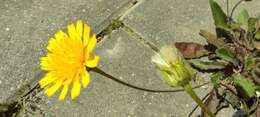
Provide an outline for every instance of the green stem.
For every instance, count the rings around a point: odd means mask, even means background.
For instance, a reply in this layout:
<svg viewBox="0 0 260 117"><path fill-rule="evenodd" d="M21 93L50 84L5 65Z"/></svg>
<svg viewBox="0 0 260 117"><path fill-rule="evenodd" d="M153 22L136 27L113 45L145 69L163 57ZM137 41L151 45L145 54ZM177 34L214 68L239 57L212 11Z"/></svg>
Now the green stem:
<svg viewBox="0 0 260 117"><path fill-rule="evenodd" d="M184 90L188 93L191 98L200 106L203 111L207 113L210 117L215 117L215 115L208 109L197 95L193 90L190 84L188 83L187 83L183 85Z"/></svg>
<svg viewBox="0 0 260 117"><path fill-rule="evenodd" d="M241 0L237 2L232 9L230 17L232 19L233 14L235 10L244 0Z"/></svg>
<svg viewBox="0 0 260 117"><path fill-rule="evenodd" d="M130 84L111 75L105 72L101 69L96 67L97 68L88 69L88 71L92 71L100 74L101 75L102 75L116 82L128 87L139 90L148 92L161 93L176 92L180 92L185 90L183 89L167 90L161 90L151 89L145 88ZM191 88L198 88L207 84L209 83L207 82L205 83L204 83L200 85L193 87Z"/></svg>

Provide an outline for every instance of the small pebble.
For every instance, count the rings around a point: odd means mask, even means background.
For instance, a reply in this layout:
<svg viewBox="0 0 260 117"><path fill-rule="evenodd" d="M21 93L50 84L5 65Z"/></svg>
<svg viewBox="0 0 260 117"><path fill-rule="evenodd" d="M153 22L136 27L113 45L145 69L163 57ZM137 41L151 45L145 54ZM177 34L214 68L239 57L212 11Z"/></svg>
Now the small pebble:
<svg viewBox="0 0 260 117"><path fill-rule="evenodd" d="M130 75L133 77L136 75L133 73Z"/></svg>
<svg viewBox="0 0 260 117"><path fill-rule="evenodd" d="M187 107L189 107L189 104L184 105Z"/></svg>
<svg viewBox="0 0 260 117"><path fill-rule="evenodd" d="M11 29L7 27L5 30L8 31Z"/></svg>

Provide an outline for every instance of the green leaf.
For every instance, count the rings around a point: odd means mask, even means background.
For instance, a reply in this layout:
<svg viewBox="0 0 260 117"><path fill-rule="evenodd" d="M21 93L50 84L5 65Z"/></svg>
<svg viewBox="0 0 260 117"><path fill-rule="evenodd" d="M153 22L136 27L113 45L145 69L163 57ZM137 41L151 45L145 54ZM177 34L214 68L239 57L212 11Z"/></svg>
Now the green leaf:
<svg viewBox="0 0 260 117"><path fill-rule="evenodd" d="M228 27L227 24L227 17L226 15L221 8L217 2L214 1L216 0L209 0L210 5L213 17L216 27Z"/></svg>
<svg viewBox="0 0 260 117"><path fill-rule="evenodd" d="M241 75L240 74L236 74L234 75L233 76L234 80L234 84L238 91L238 92L242 94L243 97L244 95L246 99L248 99L254 96L255 96L255 92L256 92L254 84L250 81Z"/></svg>
<svg viewBox="0 0 260 117"><path fill-rule="evenodd" d="M258 31L257 33L256 31L255 38L256 40L260 40L260 31Z"/></svg>
<svg viewBox="0 0 260 117"><path fill-rule="evenodd" d="M249 32L253 32L255 30L257 21L257 18L250 17L248 20L248 30Z"/></svg>
<svg viewBox="0 0 260 117"><path fill-rule="evenodd" d="M218 72L216 73L215 73L210 76L211 80L212 84L213 82L214 87L219 87L219 84L224 75L222 72Z"/></svg>
<svg viewBox="0 0 260 117"><path fill-rule="evenodd" d="M218 48L225 47L223 48L228 48L226 45L225 41L223 39L219 38L217 38L217 36L205 30L200 30L200 33L199 34L203 37L205 38L208 43L213 45L217 47Z"/></svg>
<svg viewBox="0 0 260 117"><path fill-rule="evenodd" d="M215 52L217 56L218 57L229 62L235 63L236 62L235 59L234 55L229 51L228 50L223 48L220 48L215 51Z"/></svg>
<svg viewBox="0 0 260 117"><path fill-rule="evenodd" d="M260 85L256 86L255 90L256 88L256 91L260 91L260 86L258 86Z"/></svg>
<svg viewBox="0 0 260 117"><path fill-rule="evenodd" d="M201 70L208 70L221 69L226 68L224 67L228 64L224 62L216 62L204 61L197 59L193 59L189 61L193 66Z"/></svg>
<svg viewBox="0 0 260 117"><path fill-rule="evenodd" d="M245 26L248 26L249 15L247 10L245 9L244 9L238 14L237 19L238 23L239 23Z"/></svg>
<svg viewBox="0 0 260 117"><path fill-rule="evenodd" d="M252 56L247 56L245 60L245 69L248 70L252 69L256 62L256 59Z"/></svg>

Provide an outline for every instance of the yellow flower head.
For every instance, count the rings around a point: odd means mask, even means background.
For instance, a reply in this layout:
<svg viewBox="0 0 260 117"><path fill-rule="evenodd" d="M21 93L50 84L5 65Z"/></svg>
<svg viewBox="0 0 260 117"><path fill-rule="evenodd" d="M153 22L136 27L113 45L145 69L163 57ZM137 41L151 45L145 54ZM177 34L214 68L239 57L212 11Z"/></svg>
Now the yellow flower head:
<svg viewBox="0 0 260 117"><path fill-rule="evenodd" d="M41 69L48 72L39 82L41 87L47 87L44 93L51 97L60 87L63 87L59 96L59 100L64 100L70 86L71 86L71 98L73 99L80 94L81 83L85 89L90 81L90 77L86 67L93 68L97 66L100 57L91 55L91 53L95 46L97 41L94 33L91 37L90 34L90 27L85 23L80 20L76 24L72 24L68 25L67 30L68 34L62 31L58 31L53 38L50 39L47 46L48 52L47 56L41 58L41 62L40 65Z"/></svg>
<svg viewBox="0 0 260 117"><path fill-rule="evenodd" d="M177 48L170 46L165 46L160 49L159 53L156 53L152 58L152 62L156 64L160 71L160 72L162 75L163 80L165 80L169 85L175 87L173 86L183 85L189 82L193 76L194 75L194 71L192 68L185 60L177 49Z"/></svg>

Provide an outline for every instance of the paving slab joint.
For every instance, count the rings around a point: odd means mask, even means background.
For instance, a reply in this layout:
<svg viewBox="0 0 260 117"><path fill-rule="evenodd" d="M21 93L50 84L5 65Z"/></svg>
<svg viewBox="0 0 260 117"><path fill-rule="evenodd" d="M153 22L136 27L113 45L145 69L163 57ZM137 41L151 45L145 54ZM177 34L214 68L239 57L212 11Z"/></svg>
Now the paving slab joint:
<svg viewBox="0 0 260 117"><path fill-rule="evenodd" d="M135 31L131 28L125 25L123 25L123 30L135 39L136 39L145 45L149 48L153 50L154 52L158 52L159 50L157 46L153 43L147 40L140 34Z"/></svg>
<svg viewBox="0 0 260 117"><path fill-rule="evenodd" d="M118 30L118 29L123 27L124 25L124 24L121 20L117 19L112 19L107 27L97 34L98 42L102 40L103 38L104 40L104 36L109 35L107 36L111 35L111 34L113 30Z"/></svg>
<svg viewBox="0 0 260 117"><path fill-rule="evenodd" d="M96 33L98 34L104 30L106 30L113 20L116 20L124 18L125 14L127 14L129 10L130 9L131 9L138 4L140 0L130 0L124 4L114 12L110 15L102 22L100 24L93 28Z"/></svg>
<svg viewBox="0 0 260 117"><path fill-rule="evenodd" d="M115 19L111 20L109 25L103 30L99 33L97 34L98 42L103 40L104 38L105 40L104 36L110 36L113 31L116 30L120 29L121 28L123 30L135 39L139 40L142 43L147 46L151 49L156 52L158 52L158 48L151 42L145 39L141 36L142 35L138 33L131 28L125 25L123 21L118 18L119 19Z"/></svg>

